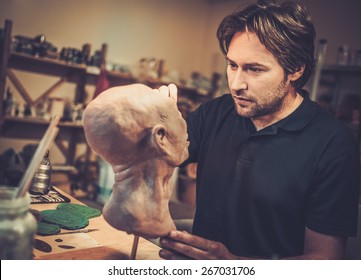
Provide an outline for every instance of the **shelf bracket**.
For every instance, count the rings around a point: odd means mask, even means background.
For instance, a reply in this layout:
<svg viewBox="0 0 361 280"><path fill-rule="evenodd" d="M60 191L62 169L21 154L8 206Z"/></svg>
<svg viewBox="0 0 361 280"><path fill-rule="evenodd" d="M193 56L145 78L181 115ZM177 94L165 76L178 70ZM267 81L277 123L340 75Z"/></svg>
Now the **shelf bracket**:
<svg viewBox="0 0 361 280"><path fill-rule="evenodd" d="M8 69L7 68L6 73L10 80L18 91L22 97L28 104L33 105L33 101L29 94L23 85L12 70Z"/></svg>
<svg viewBox="0 0 361 280"><path fill-rule="evenodd" d="M67 77L61 77L58 81L42 94L34 101L33 100L33 105L35 105L39 102L43 100L42 99L49 95L58 88L65 82L67 81Z"/></svg>

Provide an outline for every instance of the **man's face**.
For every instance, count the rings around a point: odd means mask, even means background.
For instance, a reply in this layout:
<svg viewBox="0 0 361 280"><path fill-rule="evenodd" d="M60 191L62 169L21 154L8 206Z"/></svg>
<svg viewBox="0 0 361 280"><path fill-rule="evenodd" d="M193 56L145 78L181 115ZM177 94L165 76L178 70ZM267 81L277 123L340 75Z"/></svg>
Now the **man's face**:
<svg viewBox="0 0 361 280"><path fill-rule="evenodd" d="M274 117L282 110L285 99L290 90L290 84L287 76L285 79L284 71L276 59L259 40L257 36L253 33L242 32L235 34L231 41L227 55L227 73L229 86L234 102L237 113L241 116L255 119L265 117Z"/></svg>

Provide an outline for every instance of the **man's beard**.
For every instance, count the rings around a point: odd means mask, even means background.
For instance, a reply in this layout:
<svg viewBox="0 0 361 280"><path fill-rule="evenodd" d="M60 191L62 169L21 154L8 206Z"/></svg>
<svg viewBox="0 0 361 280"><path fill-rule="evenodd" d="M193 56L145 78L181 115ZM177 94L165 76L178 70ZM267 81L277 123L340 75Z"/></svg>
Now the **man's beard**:
<svg viewBox="0 0 361 280"><path fill-rule="evenodd" d="M237 113L241 116L247 118L255 118L259 117L273 114L276 112L280 111L284 105L284 100L286 96L285 92L286 79L283 79L277 86L275 89L271 90L272 94L272 99L267 102L264 104L258 104L253 99L254 105L251 110L244 112L246 111L239 110L239 106L236 102L236 100L234 100Z"/></svg>

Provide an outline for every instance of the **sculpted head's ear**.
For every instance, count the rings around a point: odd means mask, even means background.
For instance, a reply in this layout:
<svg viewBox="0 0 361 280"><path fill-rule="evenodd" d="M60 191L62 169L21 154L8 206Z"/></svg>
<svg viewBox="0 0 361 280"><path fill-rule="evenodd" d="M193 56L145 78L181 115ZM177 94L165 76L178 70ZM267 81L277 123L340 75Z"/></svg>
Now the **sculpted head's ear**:
<svg viewBox="0 0 361 280"><path fill-rule="evenodd" d="M166 128L165 126L161 124L156 124L152 129L152 134L151 138L157 152L163 154L168 154L169 144L166 133Z"/></svg>

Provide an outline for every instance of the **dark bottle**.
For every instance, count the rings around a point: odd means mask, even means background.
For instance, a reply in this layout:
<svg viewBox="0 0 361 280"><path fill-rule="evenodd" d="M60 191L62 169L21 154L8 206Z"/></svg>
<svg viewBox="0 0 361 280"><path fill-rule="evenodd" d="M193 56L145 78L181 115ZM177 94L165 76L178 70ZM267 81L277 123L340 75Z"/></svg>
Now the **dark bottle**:
<svg viewBox="0 0 361 280"><path fill-rule="evenodd" d="M10 116L14 115L13 108L14 110L14 100L12 92L11 93L10 88L7 88L6 95L6 97L3 104L3 109L4 113L6 116Z"/></svg>

